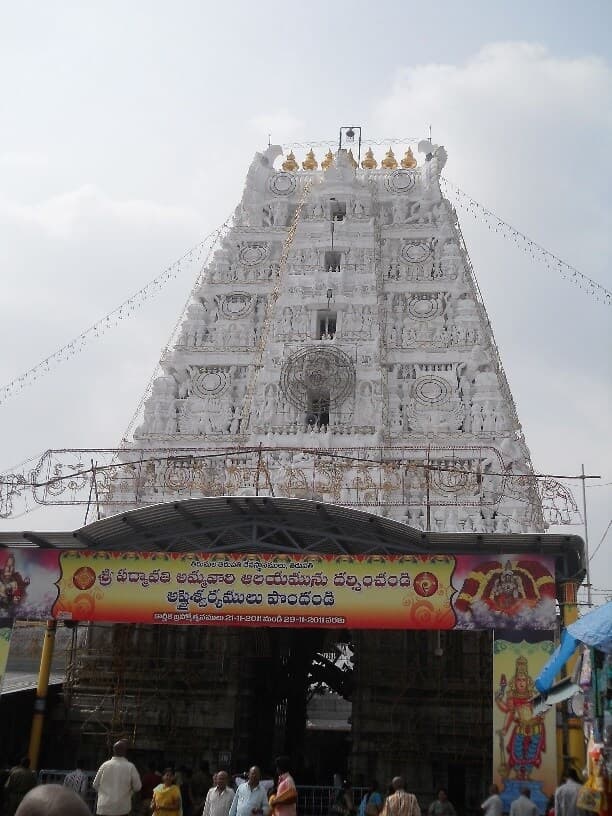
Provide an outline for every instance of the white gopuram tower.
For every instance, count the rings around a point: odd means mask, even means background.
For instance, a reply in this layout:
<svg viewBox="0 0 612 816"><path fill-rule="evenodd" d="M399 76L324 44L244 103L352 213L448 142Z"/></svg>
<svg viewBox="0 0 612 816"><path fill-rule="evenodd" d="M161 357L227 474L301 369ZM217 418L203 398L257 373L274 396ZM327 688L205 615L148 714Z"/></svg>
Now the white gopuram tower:
<svg viewBox="0 0 612 816"><path fill-rule="evenodd" d="M221 495L268 495L305 498L364 509L433 531L536 532L544 528L534 481L528 450L453 208L440 192L440 174L447 159L444 147L420 143L425 157L419 164L409 149L399 164L390 148L379 164L369 149L359 167L349 149L327 154L319 167L311 149L300 167L291 152L278 168L281 149L275 146L255 155L234 220L188 309L176 344L161 360L162 370L145 405L144 419L122 456L125 462L139 462L137 497L125 483L117 484L106 512L179 498Z"/></svg>

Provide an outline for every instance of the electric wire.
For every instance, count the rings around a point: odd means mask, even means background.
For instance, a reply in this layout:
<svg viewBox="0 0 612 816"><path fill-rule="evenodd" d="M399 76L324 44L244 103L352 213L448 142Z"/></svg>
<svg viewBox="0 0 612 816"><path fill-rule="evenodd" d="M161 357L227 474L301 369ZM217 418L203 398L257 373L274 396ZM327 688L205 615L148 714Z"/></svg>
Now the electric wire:
<svg viewBox="0 0 612 816"><path fill-rule="evenodd" d="M606 536L612 525L612 519L610 519L602 537L597 546L589 558L589 561L591 561L597 553L601 547L606 537Z"/></svg>

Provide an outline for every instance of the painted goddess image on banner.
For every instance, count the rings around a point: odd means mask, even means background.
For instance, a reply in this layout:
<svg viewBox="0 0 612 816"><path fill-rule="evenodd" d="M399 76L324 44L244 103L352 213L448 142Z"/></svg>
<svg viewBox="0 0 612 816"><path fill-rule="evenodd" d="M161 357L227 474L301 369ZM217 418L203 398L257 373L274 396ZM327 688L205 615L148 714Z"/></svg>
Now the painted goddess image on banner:
<svg viewBox="0 0 612 816"><path fill-rule="evenodd" d="M16 568L15 555L9 551L7 555L4 563L0 569L0 618L14 618L20 605L25 599L30 581L29 577L23 576Z"/></svg>
<svg viewBox="0 0 612 816"><path fill-rule="evenodd" d="M500 746L507 740L504 750L500 749L501 756L500 775L506 778L512 773L519 780L530 780L534 769L541 767L542 753L546 748L546 730L542 715L534 715L531 699L536 693L533 678L529 675L528 660L521 656L516 659L514 675L507 681L505 674L501 674L499 688L495 695L495 704L506 716L500 733L501 737Z"/></svg>
<svg viewBox="0 0 612 816"><path fill-rule="evenodd" d="M536 693L534 680L554 649L554 643L547 639L529 643L523 640L515 643L496 637L494 647L494 755L494 776L502 792L502 800L509 803L519 794L520 788L526 784L532 789L532 798L538 806L545 803L548 796L554 791L556 784L556 755L554 711L541 714L534 714L532 699Z"/></svg>

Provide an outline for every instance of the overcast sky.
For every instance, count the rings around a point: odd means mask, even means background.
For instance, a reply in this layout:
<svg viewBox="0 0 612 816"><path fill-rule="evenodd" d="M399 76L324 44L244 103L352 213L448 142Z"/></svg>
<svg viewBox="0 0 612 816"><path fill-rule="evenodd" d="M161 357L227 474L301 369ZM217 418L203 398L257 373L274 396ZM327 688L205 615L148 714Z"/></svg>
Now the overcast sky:
<svg viewBox="0 0 612 816"><path fill-rule="evenodd" d="M424 136L431 124L434 141L447 146L447 179L587 275L611 289L612 198L609 187L612 120L612 69L609 40L612 6L609 2L440 2L264 3L141 2L13 3L2 0L0 34L0 259L2 272L0 385L6 384L108 312L227 218L239 199L252 154L271 140L283 144L335 138L339 124L362 124L365 138ZM612 310L538 263L462 210L458 213L537 471L575 475L583 462L587 472L603 476L587 488L591 552L599 544L612 515L611 384ZM0 407L1 469L51 448L116 446L120 441L192 285L192 268L119 326ZM81 525L83 509L44 509L0 523L0 529L55 529ZM592 560L594 587L612 592L612 530Z"/></svg>

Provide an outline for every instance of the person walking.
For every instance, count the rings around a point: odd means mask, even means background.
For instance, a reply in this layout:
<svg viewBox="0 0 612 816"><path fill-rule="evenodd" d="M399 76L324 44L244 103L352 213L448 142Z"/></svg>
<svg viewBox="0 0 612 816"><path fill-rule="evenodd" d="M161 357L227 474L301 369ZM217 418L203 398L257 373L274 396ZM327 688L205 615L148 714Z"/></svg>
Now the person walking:
<svg viewBox="0 0 612 816"><path fill-rule="evenodd" d="M102 764L97 772L92 785L97 794L96 815L101 816L128 816L132 808L132 795L141 790L142 785L140 777L136 768L127 758L128 744L127 740L118 740L113 747L113 756Z"/></svg>
<svg viewBox="0 0 612 816"><path fill-rule="evenodd" d="M511 803L510 810L510 816L538 816L538 811L536 805L530 800L531 792L529 787L525 786L520 790L520 796Z"/></svg>
<svg viewBox="0 0 612 816"><path fill-rule="evenodd" d="M293 778L290 773L290 759L286 756L279 756L276 760L276 769L278 777L276 793L271 795L269 800L272 816L296 816L297 812L297 789Z"/></svg>
<svg viewBox="0 0 612 816"><path fill-rule="evenodd" d="M77 759L76 768L64 776L63 785L73 790L83 798L85 798L89 785L89 781L87 775L83 769L85 764L84 760L80 759Z"/></svg>
<svg viewBox="0 0 612 816"><path fill-rule="evenodd" d="M503 810L503 805L501 797L499 795L499 787L495 784L491 784L489 791L489 797L480 805L483 812L483 816L502 816Z"/></svg>
<svg viewBox="0 0 612 816"><path fill-rule="evenodd" d="M155 787L152 794L151 805L151 809L153 816L181 816L182 812L182 806L181 791L180 787L176 784L174 772L172 768L166 768L162 776L162 782Z"/></svg>
<svg viewBox="0 0 612 816"><path fill-rule="evenodd" d="M404 778L400 776L395 776L392 781L391 786L393 792L388 795L386 799L381 812L381 816L421 816L421 810L417 799L415 795L406 791Z"/></svg>
<svg viewBox="0 0 612 816"><path fill-rule="evenodd" d="M382 795L379 790L378 782L373 780L367 791L363 797L359 805L358 816L378 816L383 806L383 800Z"/></svg>
<svg viewBox="0 0 612 816"><path fill-rule="evenodd" d="M578 812L577 802L578 794L582 785L580 780L576 771L572 768L567 773L565 777L565 782L556 789L554 799L555 816L577 816Z"/></svg>
<svg viewBox="0 0 612 816"><path fill-rule="evenodd" d="M234 791L228 787L229 777L226 771L221 770L216 773L213 778L215 784L207 793L203 810L201 816L228 816L234 797Z"/></svg>
<svg viewBox="0 0 612 816"><path fill-rule="evenodd" d="M269 809L266 791L264 787L261 783L261 775L259 767L254 766L249 769L248 774L247 781L239 785L230 807L229 816L262 816L269 813Z"/></svg>
<svg viewBox="0 0 612 816"><path fill-rule="evenodd" d="M78 793L66 786L54 784L47 784L38 786L26 793L14 816L91 816L90 810Z"/></svg>
<svg viewBox="0 0 612 816"><path fill-rule="evenodd" d="M430 805L428 809L428 816L457 816L455 809L451 802L449 801L447 793L444 788L440 788L438 791L437 797Z"/></svg>
<svg viewBox="0 0 612 816"><path fill-rule="evenodd" d="M352 786L348 780L343 780L341 787L337 792L331 808L331 812L332 816L353 816L355 810Z"/></svg>
<svg viewBox="0 0 612 816"><path fill-rule="evenodd" d="M24 756L17 765L12 768L5 783L5 816L13 816L19 805L27 793L37 785L37 777L35 772L30 769L30 757Z"/></svg>

